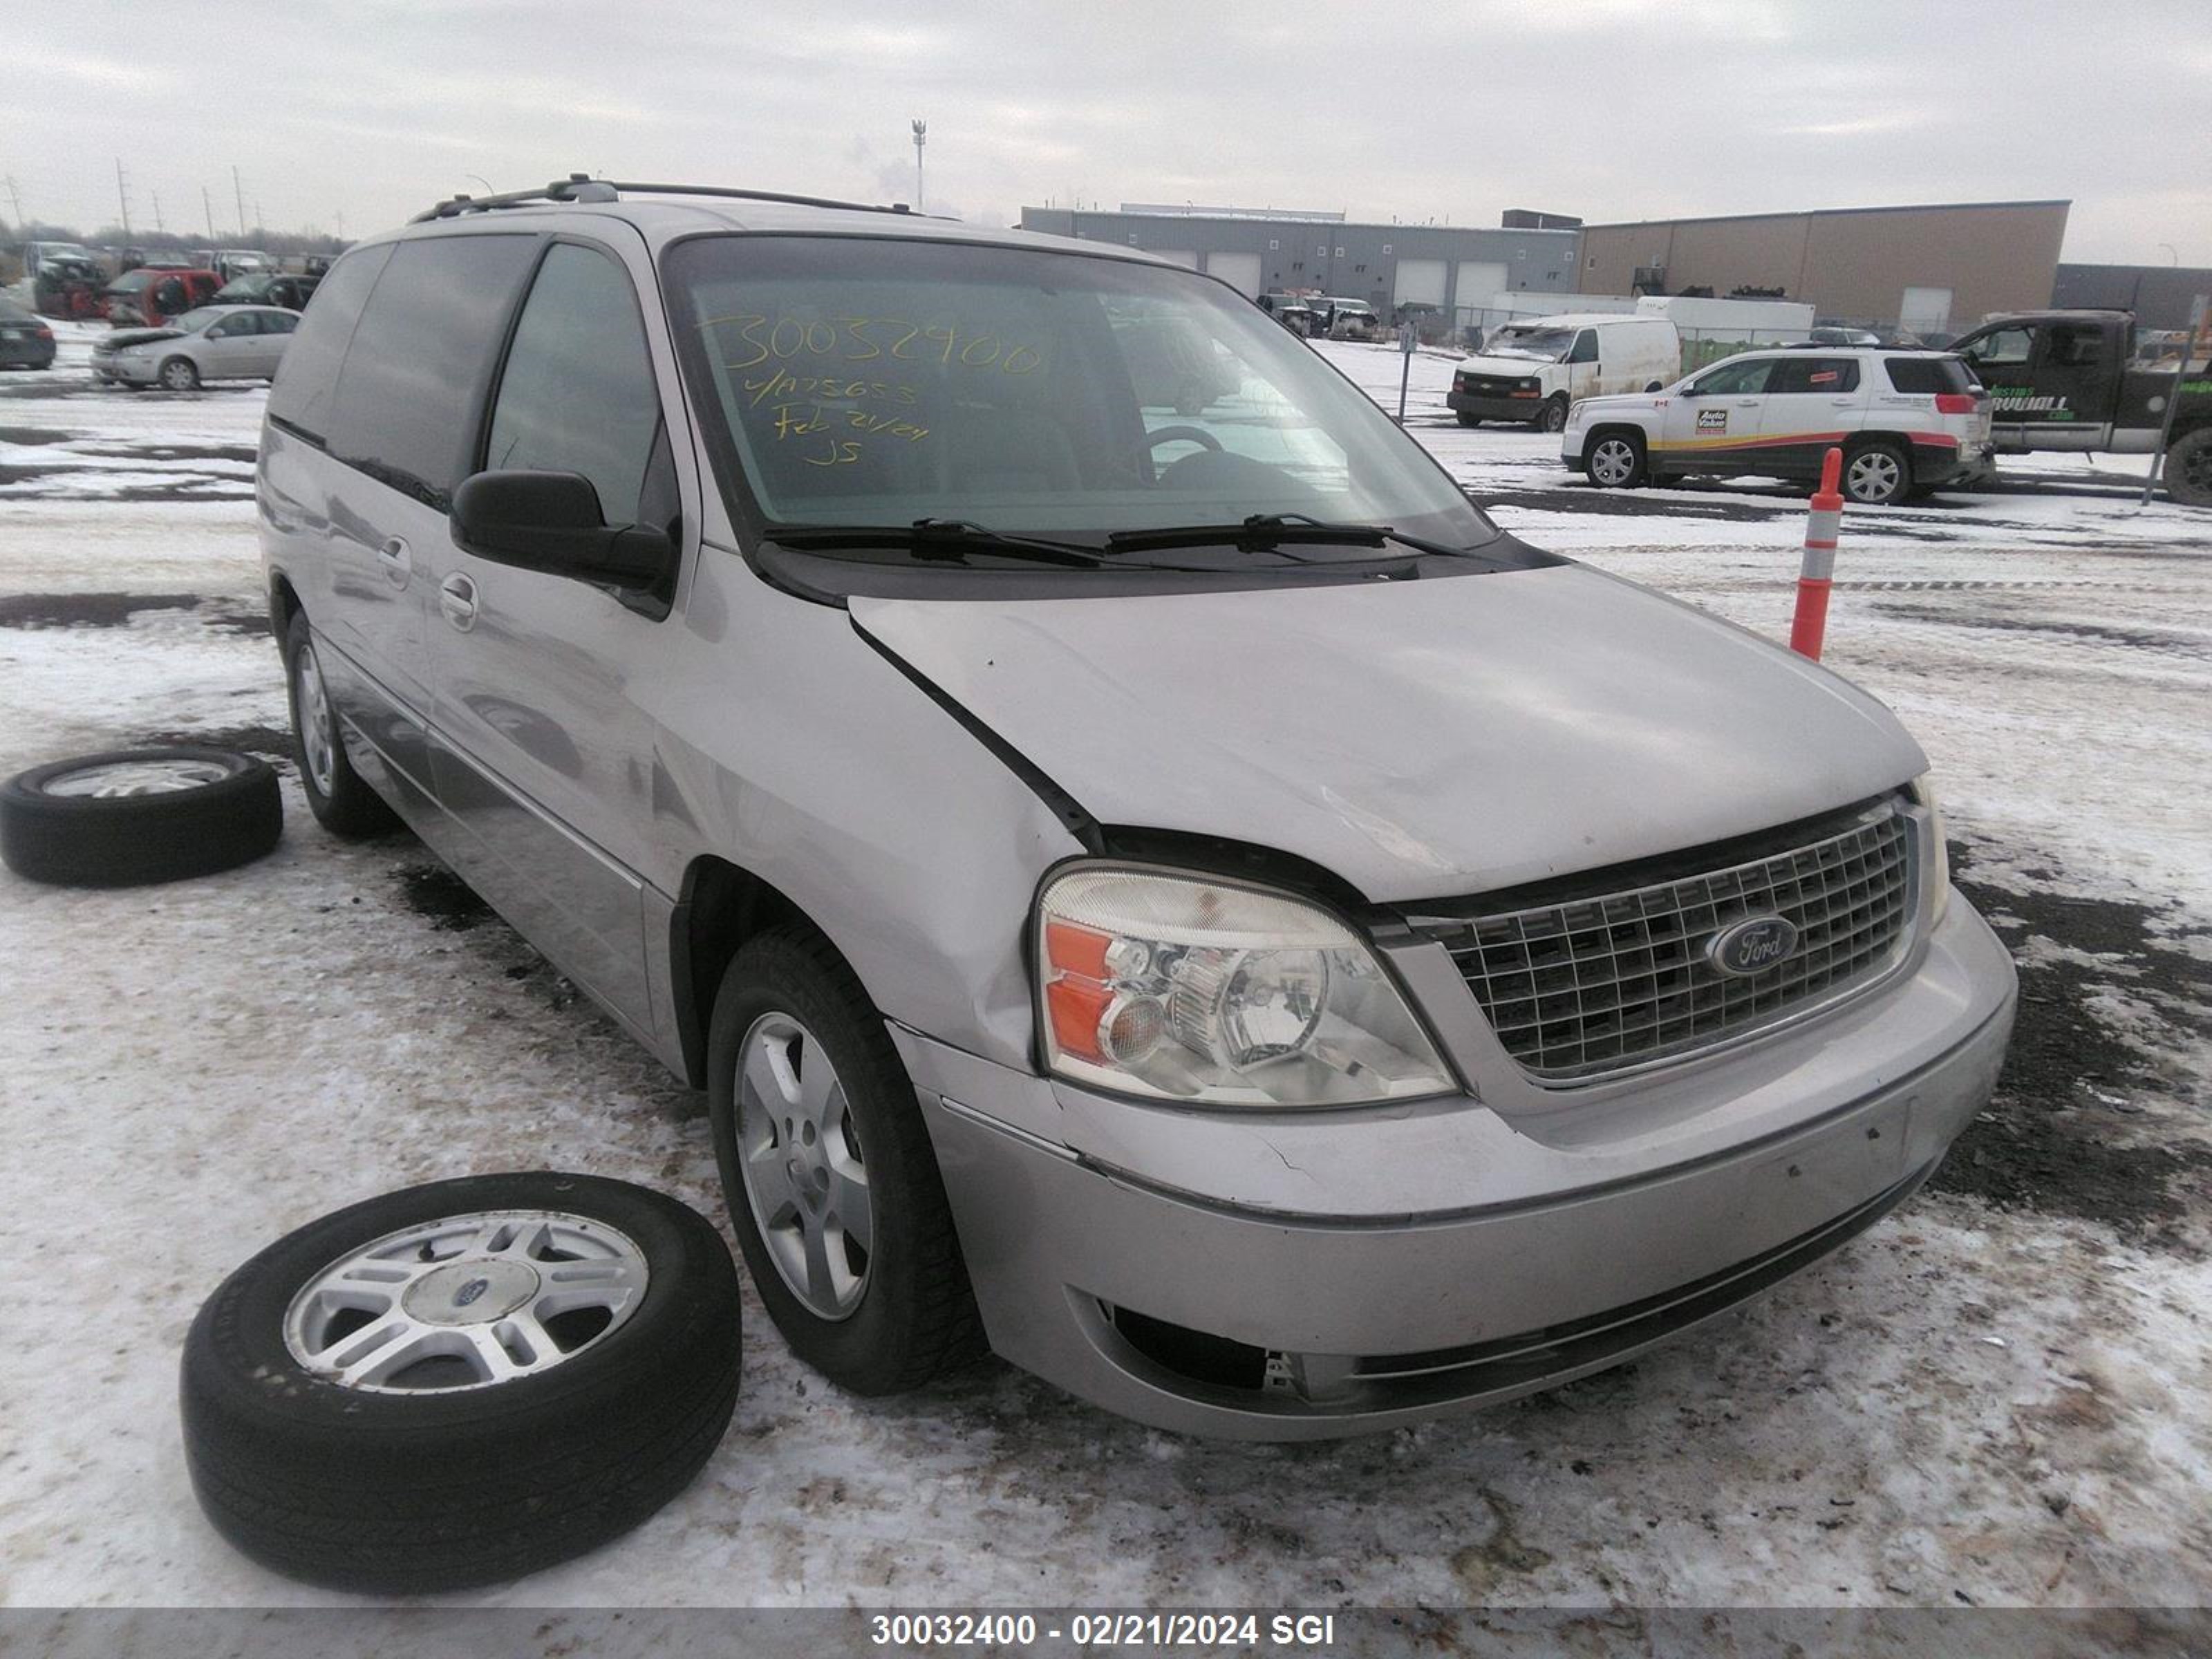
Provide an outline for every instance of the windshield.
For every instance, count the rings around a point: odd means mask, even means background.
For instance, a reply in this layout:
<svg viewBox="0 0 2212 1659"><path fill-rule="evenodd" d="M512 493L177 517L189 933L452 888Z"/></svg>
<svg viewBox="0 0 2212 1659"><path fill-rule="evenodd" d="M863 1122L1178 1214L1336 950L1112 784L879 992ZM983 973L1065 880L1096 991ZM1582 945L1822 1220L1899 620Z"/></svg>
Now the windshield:
<svg viewBox="0 0 2212 1659"><path fill-rule="evenodd" d="M1105 258L896 239L717 235L678 244L665 261L672 306L696 384L713 388L704 411L723 482L773 523L908 526L928 518L1096 545L1120 532L1290 514L1376 524L1461 547L1497 536L1458 488L1364 395L1262 311L1220 283L1179 270ZM1313 559L1373 557L1372 548L1300 549Z"/></svg>
<svg viewBox="0 0 2212 1659"><path fill-rule="evenodd" d="M220 308L210 307L199 307L182 313L171 319L170 326L189 332L197 331L221 319L227 313Z"/></svg>
<svg viewBox="0 0 2212 1659"><path fill-rule="evenodd" d="M1520 329L1507 327L1492 335L1484 348L1485 355L1555 362L1564 360L1573 342L1575 331L1558 328Z"/></svg>
<svg viewBox="0 0 2212 1659"><path fill-rule="evenodd" d="M153 279L153 272L142 269L124 274L108 285L108 291L112 293L124 293L135 292L147 286Z"/></svg>
<svg viewBox="0 0 2212 1659"><path fill-rule="evenodd" d="M218 290L215 297L220 302L233 302L242 303L256 301L272 286L273 279L264 275L239 278L225 284Z"/></svg>

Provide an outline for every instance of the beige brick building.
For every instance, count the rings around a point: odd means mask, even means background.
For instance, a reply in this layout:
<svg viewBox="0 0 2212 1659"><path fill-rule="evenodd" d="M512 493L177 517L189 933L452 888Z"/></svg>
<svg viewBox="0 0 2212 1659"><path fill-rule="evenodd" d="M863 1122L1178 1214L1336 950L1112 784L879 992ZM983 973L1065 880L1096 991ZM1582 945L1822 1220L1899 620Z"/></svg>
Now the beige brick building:
<svg viewBox="0 0 2212 1659"><path fill-rule="evenodd" d="M2069 202L2055 200L1872 208L1589 225L1583 231L1577 274L1577 291L1590 294L1668 293L1704 286L1723 298L1739 287L1782 289L1781 297L1812 302L1821 318L1883 326L1901 325L1923 335L1958 334L1992 311L2040 307L2050 304Z"/></svg>

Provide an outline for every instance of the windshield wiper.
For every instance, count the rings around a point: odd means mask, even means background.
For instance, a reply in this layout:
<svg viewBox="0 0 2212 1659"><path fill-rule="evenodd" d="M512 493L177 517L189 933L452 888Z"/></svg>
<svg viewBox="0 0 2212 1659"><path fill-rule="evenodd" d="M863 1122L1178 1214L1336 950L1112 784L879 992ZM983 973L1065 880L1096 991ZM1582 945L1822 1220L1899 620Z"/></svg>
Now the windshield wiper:
<svg viewBox="0 0 2212 1659"><path fill-rule="evenodd" d="M1253 514L1237 523L1192 525L1113 532L1106 538L1108 547L1115 551L1219 545L1229 545L1252 551L1274 551L1287 544L1382 547L1392 543L1431 555L1462 557L1466 550L1404 534L1387 525L1326 521L1302 514Z"/></svg>
<svg viewBox="0 0 2212 1659"><path fill-rule="evenodd" d="M898 548L920 560L963 563L969 551L987 552L1012 560L1083 568L1132 568L1100 550L1074 544L1000 532L968 521L924 518L908 526L785 524L768 526L765 536L781 544L799 550Z"/></svg>

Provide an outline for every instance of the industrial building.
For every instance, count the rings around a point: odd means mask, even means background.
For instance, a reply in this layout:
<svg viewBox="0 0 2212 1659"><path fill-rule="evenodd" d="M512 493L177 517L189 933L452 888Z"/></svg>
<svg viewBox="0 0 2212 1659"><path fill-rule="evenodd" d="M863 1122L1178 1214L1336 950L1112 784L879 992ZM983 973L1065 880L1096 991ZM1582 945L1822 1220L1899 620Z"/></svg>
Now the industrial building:
<svg viewBox="0 0 2212 1659"><path fill-rule="evenodd" d="M1822 318L1875 327L1903 327L1931 340L1948 339L1991 312L2041 307L2050 303L2070 202L2050 200L1848 209L1587 225L1582 231L1575 286L1587 294L1680 293L1689 289L1809 301Z"/></svg>
<svg viewBox="0 0 2212 1659"><path fill-rule="evenodd" d="M1223 278L1249 295L1296 289L1365 301L1387 319L1407 303L1431 306L1448 315L1489 307L1495 295L1520 291L1572 292L1577 233L1571 221L1544 227L1486 228L1350 222L1340 214L1128 204L1116 211L1024 207L1022 228L1133 246Z"/></svg>

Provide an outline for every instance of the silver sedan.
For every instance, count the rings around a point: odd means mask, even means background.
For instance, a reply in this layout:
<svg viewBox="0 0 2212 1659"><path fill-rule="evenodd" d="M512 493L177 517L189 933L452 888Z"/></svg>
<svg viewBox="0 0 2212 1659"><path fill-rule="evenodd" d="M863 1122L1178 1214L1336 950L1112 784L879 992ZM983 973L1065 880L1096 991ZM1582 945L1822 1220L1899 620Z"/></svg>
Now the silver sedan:
<svg viewBox="0 0 2212 1659"><path fill-rule="evenodd" d="M299 313L271 306L202 307L183 313L161 328L117 330L94 345L91 366L97 380L137 388L157 385L169 391L191 391L210 380L272 379L300 319Z"/></svg>

